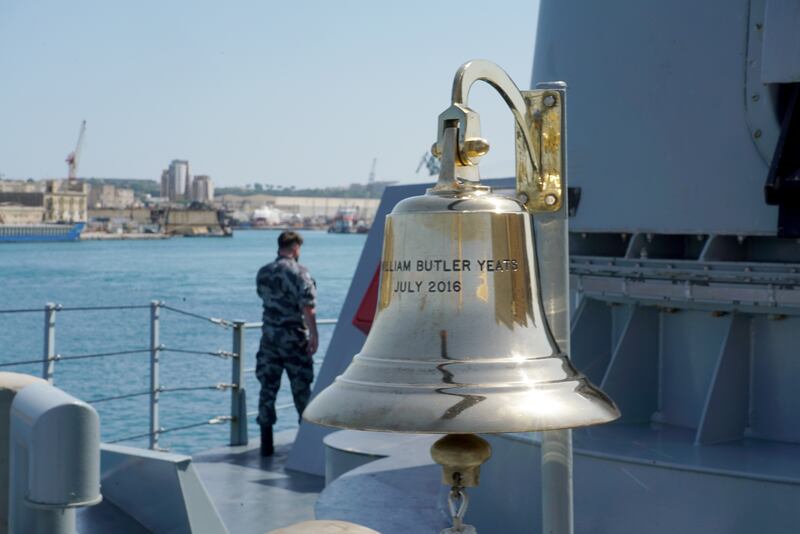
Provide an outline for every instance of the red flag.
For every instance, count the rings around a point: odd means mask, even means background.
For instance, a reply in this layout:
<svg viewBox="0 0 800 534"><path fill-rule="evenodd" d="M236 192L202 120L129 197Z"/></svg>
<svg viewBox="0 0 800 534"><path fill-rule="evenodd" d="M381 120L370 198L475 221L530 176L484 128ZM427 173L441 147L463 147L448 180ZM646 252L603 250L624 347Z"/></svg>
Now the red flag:
<svg viewBox="0 0 800 534"><path fill-rule="evenodd" d="M365 334L369 333L376 312L380 277L380 272L379 265L364 295L356 313L352 321L353 325Z"/></svg>

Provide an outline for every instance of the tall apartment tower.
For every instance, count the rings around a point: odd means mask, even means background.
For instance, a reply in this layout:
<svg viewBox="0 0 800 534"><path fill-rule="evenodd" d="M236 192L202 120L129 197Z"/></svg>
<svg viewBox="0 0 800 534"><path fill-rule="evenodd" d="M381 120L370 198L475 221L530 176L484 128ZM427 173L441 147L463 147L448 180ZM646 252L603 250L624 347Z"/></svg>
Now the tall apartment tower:
<svg viewBox="0 0 800 534"><path fill-rule="evenodd" d="M189 182L189 164L187 160L173 160L167 170L166 191L166 197L173 202L186 198L186 189Z"/></svg>
<svg viewBox="0 0 800 534"><path fill-rule="evenodd" d="M168 190L169 192L168 183L169 177L169 173L168 169L164 169L161 174L160 185L160 197L165 198L169 197Z"/></svg>
<svg viewBox="0 0 800 534"><path fill-rule="evenodd" d="M188 162L186 162L186 172L184 185L183 192L183 199L192 199L192 179Z"/></svg>
<svg viewBox="0 0 800 534"><path fill-rule="evenodd" d="M199 202L208 203L214 200L214 187L212 181L208 175L195 175L192 185L192 189L191 200Z"/></svg>

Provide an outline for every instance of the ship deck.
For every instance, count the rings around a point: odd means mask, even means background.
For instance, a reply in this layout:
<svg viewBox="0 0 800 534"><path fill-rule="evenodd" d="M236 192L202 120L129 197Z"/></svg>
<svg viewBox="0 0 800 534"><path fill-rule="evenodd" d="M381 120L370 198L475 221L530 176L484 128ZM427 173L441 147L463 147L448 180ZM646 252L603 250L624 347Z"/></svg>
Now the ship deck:
<svg viewBox="0 0 800 534"><path fill-rule="evenodd" d="M314 507L325 483L323 477L285 470L285 464L295 438L296 430L288 430L275 435L275 454L268 458L262 458L259 453L259 442L253 441L247 446L217 448L197 454L192 459L192 463L228 532L239 534L262 534L296 523L314 519ZM146 534L149 530L108 499L104 499L99 505L78 509L77 524L78 532L114 532L120 534Z"/></svg>
<svg viewBox="0 0 800 534"><path fill-rule="evenodd" d="M240 534L260 534L296 523L314 519L314 506L325 483L325 478L284 469L297 431L291 430L275 434L275 455L266 458L260 457L258 441L252 441L246 446L218 448L194 455L193 463L216 508L229 532Z"/></svg>

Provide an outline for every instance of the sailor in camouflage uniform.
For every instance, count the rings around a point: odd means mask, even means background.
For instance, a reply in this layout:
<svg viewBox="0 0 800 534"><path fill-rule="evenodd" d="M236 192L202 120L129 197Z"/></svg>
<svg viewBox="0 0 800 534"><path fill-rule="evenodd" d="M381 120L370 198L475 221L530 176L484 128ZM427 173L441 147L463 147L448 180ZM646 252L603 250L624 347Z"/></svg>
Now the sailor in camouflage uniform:
<svg viewBox="0 0 800 534"><path fill-rule="evenodd" d="M276 421L275 402L283 370L287 372L296 409L301 416L309 399L313 377L313 355L319 346L315 315L316 286L307 269L298 263L302 238L298 233L288 231L281 234L278 239L278 256L273 262L261 267L256 278L257 292L263 303L263 323L260 347L256 359L256 375L261 385L258 421L261 427L261 455L266 456L273 454L272 427Z"/></svg>

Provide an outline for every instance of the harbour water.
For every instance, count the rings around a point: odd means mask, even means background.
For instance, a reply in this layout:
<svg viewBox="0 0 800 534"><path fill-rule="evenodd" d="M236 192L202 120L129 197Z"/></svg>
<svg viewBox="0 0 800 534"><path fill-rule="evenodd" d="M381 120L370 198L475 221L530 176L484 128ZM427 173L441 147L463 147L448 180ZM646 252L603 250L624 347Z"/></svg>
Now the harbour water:
<svg viewBox="0 0 800 534"><path fill-rule="evenodd" d="M259 322L262 314L253 279L258 268L275 257L277 231L241 231L229 239L183 239L135 241L96 241L73 243L18 243L0 245L0 309L43 308L47 301L68 307L134 305L146 305L154 299L203 316ZM143 349L149 347L149 309L97 311L60 311L56 320L56 352L63 356ZM149 388L149 356L145 353L56 362L55 384L68 392L87 400L144 391ZM308 266L318 285L318 318L337 318L365 241L366 236L305 232L301 263ZM196 423L229 413L230 392L205 389L162 393L160 402L161 426L167 429ZM161 342L168 348L198 351L231 350L232 330L164 309L161 313ZM161 356L161 384L166 388L211 386L230 382L230 362L208 355L166 352ZM42 358L44 313L0 314L0 363ZM148 397L143 396L95 404L101 418L104 441L148 432ZM190 453L227 443L228 424L206 425L164 434L159 445L175 452ZM259 330L247 330L245 368L254 368ZM246 382L249 412L257 409L258 383L250 371ZM298 417L293 407L279 411L278 431L296 426ZM317 369L333 332L333 326L320 326L320 349L315 358ZM0 369L41 375L42 364L0 368ZM277 405L291 404L288 381L284 378ZM127 445L146 446L147 439L125 441ZM257 436L257 426L251 417L250 436Z"/></svg>

